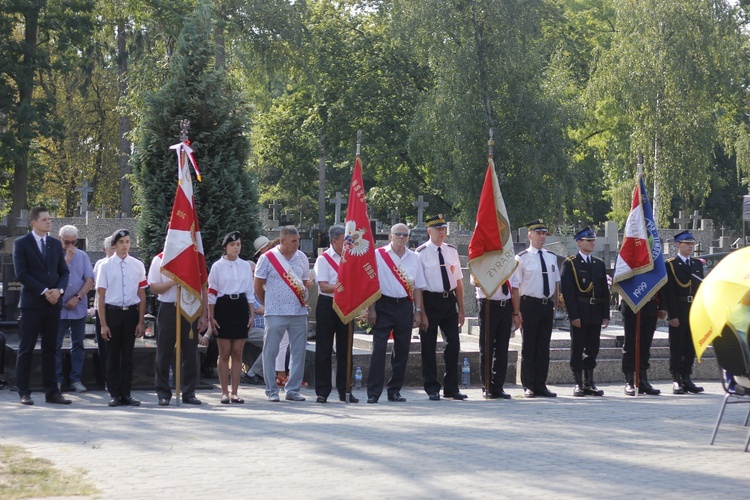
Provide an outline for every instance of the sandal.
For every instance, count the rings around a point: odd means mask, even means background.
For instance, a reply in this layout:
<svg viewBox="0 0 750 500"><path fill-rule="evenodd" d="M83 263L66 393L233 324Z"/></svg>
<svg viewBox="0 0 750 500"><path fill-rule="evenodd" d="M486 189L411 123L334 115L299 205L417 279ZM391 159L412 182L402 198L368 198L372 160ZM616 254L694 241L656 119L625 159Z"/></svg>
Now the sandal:
<svg viewBox="0 0 750 500"><path fill-rule="evenodd" d="M235 396L231 398L231 403L240 404L244 403L244 399L243 399L239 397Z"/></svg>
<svg viewBox="0 0 750 500"><path fill-rule="evenodd" d="M222 404L229 404L230 402L230 398L227 396L222 396L221 401Z"/></svg>

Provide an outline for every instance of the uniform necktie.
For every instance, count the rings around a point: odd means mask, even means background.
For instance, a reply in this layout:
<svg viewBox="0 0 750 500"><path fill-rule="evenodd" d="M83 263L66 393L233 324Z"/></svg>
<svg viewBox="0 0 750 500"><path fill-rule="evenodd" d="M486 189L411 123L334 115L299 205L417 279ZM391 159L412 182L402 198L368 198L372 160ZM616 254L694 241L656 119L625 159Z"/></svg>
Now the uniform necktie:
<svg viewBox="0 0 750 500"><path fill-rule="evenodd" d="M508 283L507 281L503 283L502 287L502 291L506 296L509 295L510 290L509 289Z"/></svg>
<svg viewBox="0 0 750 500"><path fill-rule="evenodd" d="M46 260L46 249L45 238L41 236L40 241L41 253L44 260Z"/></svg>
<svg viewBox="0 0 750 500"><path fill-rule="evenodd" d="M541 250L538 253L540 258L542 271L543 285L543 293L546 299L550 297L550 290L547 275L548 273L547 268L543 254Z"/></svg>
<svg viewBox="0 0 750 500"><path fill-rule="evenodd" d="M444 291L446 292L450 291L450 283L447 272L444 259L440 247L438 247L438 255Z"/></svg>
<svg viewBox="0 0 750 500"><path fill-rule="evenodd" d="M685 261L686 265L690 268L691 267L691 263L690 258L687 258Z"/></svg>

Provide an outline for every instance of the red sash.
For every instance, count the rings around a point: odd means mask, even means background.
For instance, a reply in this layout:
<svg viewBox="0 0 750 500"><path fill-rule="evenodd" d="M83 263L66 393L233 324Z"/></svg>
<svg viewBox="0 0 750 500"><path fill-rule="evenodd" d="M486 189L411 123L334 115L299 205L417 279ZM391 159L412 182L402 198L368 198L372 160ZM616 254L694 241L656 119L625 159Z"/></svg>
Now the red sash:
<svg viewBox="0 0 750 500"><path fill-rule="evenodd" d="M306 303L304 297L305 291L304 286L300 285L292 276L283 266L275 254L273 250L271 250L264 254L268 259L284 282L288 285L298 299L300 303L303 307L306 307Z"/></svg>
<svg viewBox="0 0 750 500"><path fill-rule="evenodd" d="M383 246L377 249L382 258L397 280L405 290L410 301L413 301L413 286L407 279L400 267L396 265L392 258Z"/></svg>
<svg viewBox="0 0 750 500"><path fill-rule="evenodd" d="M339 270L339 264L335 262L335 261L329 254L324 252L323 255L334 271L338 274Z"/></svg>

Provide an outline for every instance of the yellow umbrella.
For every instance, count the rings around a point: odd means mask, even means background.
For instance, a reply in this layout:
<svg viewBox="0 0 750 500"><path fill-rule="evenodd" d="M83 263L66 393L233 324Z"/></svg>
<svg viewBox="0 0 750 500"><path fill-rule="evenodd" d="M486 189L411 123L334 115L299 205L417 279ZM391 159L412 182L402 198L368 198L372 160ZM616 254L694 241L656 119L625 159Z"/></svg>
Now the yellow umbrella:
<svg viewBox="0 0 750 500"><path fill-rule="evenodd" d="M730 254L720 261L716 266L706 277L695 295L690 312L690 325L696 353L699 360L707 346L722 332L730 312L737 307L740 301L750 289L750 247L745 247Z"/></svg>

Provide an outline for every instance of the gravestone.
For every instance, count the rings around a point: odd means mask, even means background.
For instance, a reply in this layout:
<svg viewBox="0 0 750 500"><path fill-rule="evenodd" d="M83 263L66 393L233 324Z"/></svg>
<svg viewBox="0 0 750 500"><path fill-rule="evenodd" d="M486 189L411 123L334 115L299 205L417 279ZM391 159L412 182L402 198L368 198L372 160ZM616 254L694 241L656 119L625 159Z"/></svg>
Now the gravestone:
<svg viewBox="0 0 750 500"><path fill-rule="evenodd" d="M2 319L6 322L16 322L19 316L18 305L20 298L21 284L16 278L12 255L1 255L1 262L3 294L2 299Z"/></svg>

